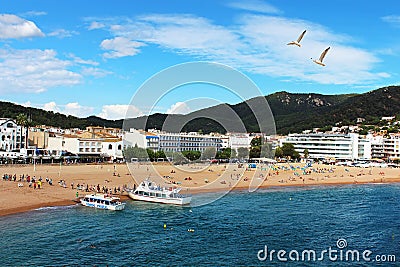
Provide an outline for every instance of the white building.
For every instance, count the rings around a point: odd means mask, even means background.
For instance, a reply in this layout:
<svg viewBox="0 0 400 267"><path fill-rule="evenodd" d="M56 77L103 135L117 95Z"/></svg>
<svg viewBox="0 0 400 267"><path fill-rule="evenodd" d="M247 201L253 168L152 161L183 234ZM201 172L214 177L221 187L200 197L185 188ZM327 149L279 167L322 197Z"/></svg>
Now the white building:
<svg viewBox="0 0 400 267"><path fill-rule="evenodd" d="M105 139L106 140L102 141L101 156L105 158L107 160L105 161L110 161L123 160L123 140Z"/></svg>
<svg viewBox="0 0 400 267"><path fill-rule="evenodd" d="M23 127L22 126L18 126L14 120L10 119L9 119L4 118L0 119L0 150L4 152L18 151L25 150L26 148L25 131L23 131Z"/></svg>
<svg viewBox="0 0 400 267"><path fill-rule="evenodd" d="M129 147L133 147L137 146L141 148L149 148L153 150L154 151L158 151L159 149L159 136L156 134L148 132L141 130L137 130L132 128L129 132L125 132L123 138L123 146L124 148Z"/></svg>
<svg viewBox="0 0 400 267"><path fill-rule="evenodd" d="M123 140L116 138L83 138L76 135L62 134L64 135L53 135L48 137L48 144L46 148L49 151L58 151L54 154L60 155L63 152L69 152L78 156L83 162L88 161L96 161L101 159L106 161L110 161L123 160Z"/></svg>
<svg viewBox="0 0 400 267"><path fill-rule="evenodd" d="M371 144L371 158L375 158L382 159L385 157L383 141L384 139L382 135L379 135L375 136L371 134L366 135L366 139L370 140Z"/></svg>
<svg viewBox="0 0 400 267"><path fill-rule="evenodd" d="M350 133L352 134L292 134L280 140L280 147L284 143L292 143L297 151L302 154L307 148L310 158L319 159L355 160L356 159L371 159L371 142L366 139L360 139L358 134Z"/></svg>
<svg viewBox="0 0 400 267"><path fill-rule="evenodd" d="M252 139L248 133L228 133L229 141L229 147L236 150L239 148L243 147L246 148L250 148L250 144Z"/></svg>
<svg viewBox="0 0 400 267"><path fill-rule="evenodd" d="M138 145L136 146L148 149L147 148L157 151L161 150L165 152L192 151L199 151L201 152L210 147L219 150L222 148L222 141L220 136L208 135L204 135L193 132L189 133L172 133L155 130L144 131L132 129L129 132L125 133L123 146L125 147Z"/></svg>
<svg viewBox="0 0 400 267"><path fill-rule="evenodd" d="M102 139L80 138L74 135L69 135L65 134L63 135L50 136L48 139L48 145L46 149L56 151L67 151L77 155L82 158L99 158L102 153Z"/></svg>
<svg viewBox="0 0 400 267"><path fill-rule="evenodd" d="M400 159L400 134L390 134L389 137L384 137L381 135L376 136L370 135L366 136L371 142L372 158L376 158L388 160L393 160Z"/></svg>
<svg viewBox="0 0 400 267"><path fill-rule="evenodd" d="M205 135L199 134L195 132L185 133L176 133L158 132L159 140L159 149L165 152L190 151L198 151L202 152L208 148L214 148L219 151L222 147L222 141L220 137L211 135Z"/></svg>
<svg viewBox="0 0 400 267"><path fill-rule="evenodd" d="M400 134L390 134L390 138L384 138L383 141L383 145L384 155L386 159L391 160L396 160L400 159Z"/></svg>

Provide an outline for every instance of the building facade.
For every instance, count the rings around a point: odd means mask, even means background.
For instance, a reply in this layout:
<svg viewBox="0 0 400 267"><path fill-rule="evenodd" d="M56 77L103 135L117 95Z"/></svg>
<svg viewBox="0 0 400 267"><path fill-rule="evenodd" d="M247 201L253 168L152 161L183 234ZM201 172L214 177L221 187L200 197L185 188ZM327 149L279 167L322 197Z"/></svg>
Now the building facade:
<svg viewBox="0 0 400 267"><path fill-rule="evenodd" d="M214 148L217 150L222 150L222 140L220 136L208 135L204 135L192 132L190 133L172 133L155 130L144 131L132 129L124 135L124 147L133 146L138 145L136 146L157 151L171 152L192 151L198 151L202 152L208 148Z"/></svg>
<svg viewBox="0 0 400 267"><path fill-rule="evenodd" d="M15 121L11 119L0 119L0 150L4 152L18 151L19 152L26 149L26 139L25 132L22 126L17 125Z"/></svg>
<svg viewBox="0 0 400 267"><path fill-rule="evenodd" d="M388 161L399 160L400 158L400 134L392 134L388 135L391 137L387 138L384 138L383 141L383 150L385 159L390 160Z"/></svg>
<svg viewBox="0 0 400 267"><path fill-rule="evenodd" d="M291 134L280 140L280 146L284 143L292 143L297 151L303 156L304 151L308 149L309 157L315 159L325 159L346 160L367 159L371 159L371 142L366 139L360 139L358 134L351 133L349 134Z"/></svg>

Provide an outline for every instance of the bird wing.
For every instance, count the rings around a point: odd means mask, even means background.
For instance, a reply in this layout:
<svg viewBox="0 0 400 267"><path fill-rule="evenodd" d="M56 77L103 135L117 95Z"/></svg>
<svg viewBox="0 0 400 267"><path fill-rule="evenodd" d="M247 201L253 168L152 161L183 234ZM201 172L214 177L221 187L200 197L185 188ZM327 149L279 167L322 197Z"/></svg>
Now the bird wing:
<svg viewBox="0 0 400 267"><path fill-rule="evenodd" d="M297 40L298 44L302 39L306 32L306 30L304 30L298 38Z"/></svg>
<svg viewBox="0 0 400 267"><path fill-rule="evenodd" d="M329 47L325 49L322 53L319 59L320 62L322 62L325 56L330 48L331 47Z"/></svg>

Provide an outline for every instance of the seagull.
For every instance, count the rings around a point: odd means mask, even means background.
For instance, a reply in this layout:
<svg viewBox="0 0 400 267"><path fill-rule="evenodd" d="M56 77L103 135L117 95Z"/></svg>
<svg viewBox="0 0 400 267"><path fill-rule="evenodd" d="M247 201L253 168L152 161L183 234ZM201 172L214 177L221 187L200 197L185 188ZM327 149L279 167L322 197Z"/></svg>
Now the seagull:
<svg viewBox="0 0 400 267"><path fill-rule="evenodd" d="M304 30L301 34L296 41L292 41L287 44L288 45L298 45L296 46L301 47L300 41L301 41L306 32L306 30Z"/></svg>
<svg viewBox="0 0 400 267"><path fill-rule="evenodd" d="M313 61L313 62L322 66L324 66L326 65L322 62L327 53L330 48L331 47L329 47L325 49L321 54L319 59L318 60L311 58Z"/></svg>

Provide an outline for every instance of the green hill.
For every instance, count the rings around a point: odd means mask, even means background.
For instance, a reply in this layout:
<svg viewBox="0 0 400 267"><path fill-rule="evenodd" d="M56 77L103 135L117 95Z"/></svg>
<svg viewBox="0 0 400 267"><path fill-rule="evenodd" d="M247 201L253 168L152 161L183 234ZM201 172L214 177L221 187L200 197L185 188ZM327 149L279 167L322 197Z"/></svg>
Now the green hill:
<svg viewBox="0 0 400 267"><path fill-rule="evenodd" d="M258 97L233 105L223 104L196 111L186 115L168 114L155 114L124 120L108 120L93 116L85 118L79 118L49 111L22 106L6 102L0 102L0 117L15 118L20 112L31 116L33 125L46 125L65 128L84 128L91 125L108 127L145 129L154 128L173 132L180 131L200 131L204 133L234 131L241 132L245 130L249 132L258 132L260 124L263 132L272 133L276 125L276 133L285 134L292 132L299 132L317 127L332 126L338 123L345 125L354 124L359 117L366 119L366 123L376 123L382 116L400 116L400 86L388 86L362 94L342 94L338 95L306 94L294 94L286 92L279 92L263 97ZM237 115L243 123L238 123L233 119ZM265 98L270 106L265 108ZM225 129L223 125L229 128ZM243 124L245 128L240 126Z"/></svg>

